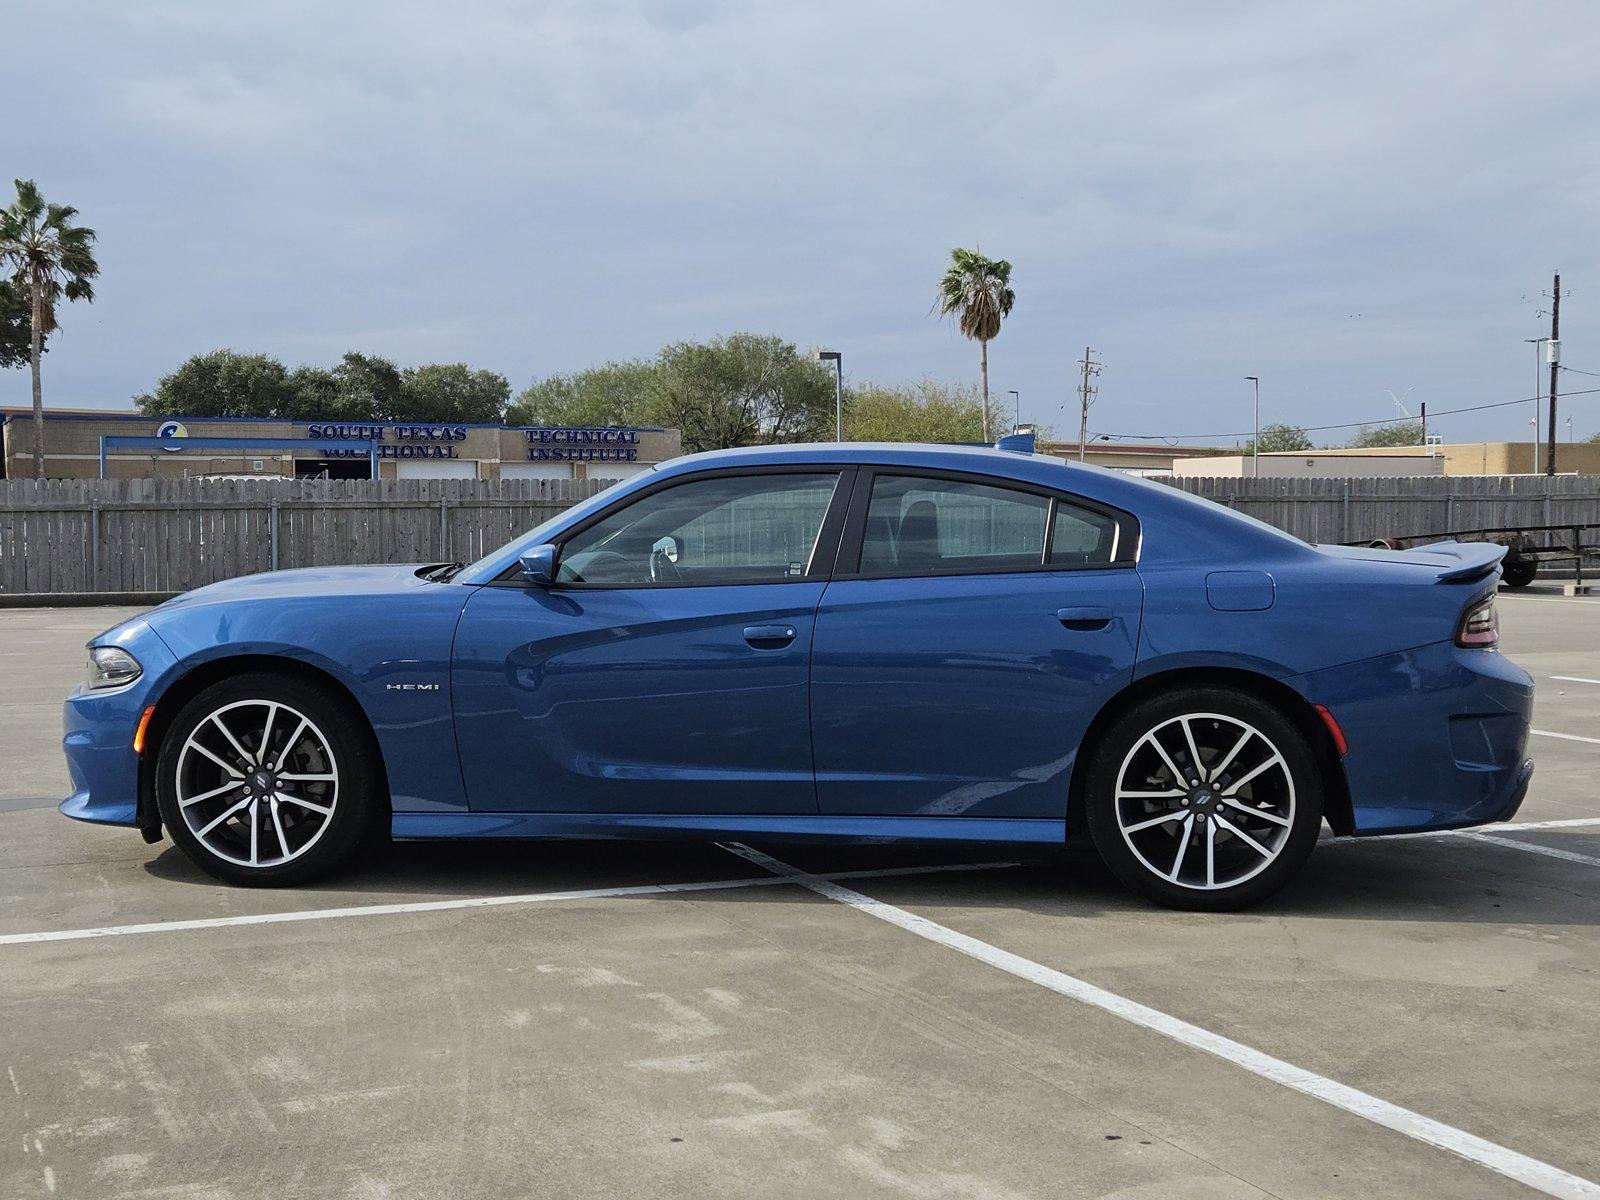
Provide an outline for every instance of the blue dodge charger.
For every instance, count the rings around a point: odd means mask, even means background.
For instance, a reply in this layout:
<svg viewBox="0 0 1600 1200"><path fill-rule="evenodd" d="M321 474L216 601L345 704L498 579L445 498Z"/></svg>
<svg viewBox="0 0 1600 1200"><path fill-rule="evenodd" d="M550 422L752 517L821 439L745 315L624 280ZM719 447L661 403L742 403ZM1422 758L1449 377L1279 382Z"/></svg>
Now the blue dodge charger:
<svg viewBox="0 0 1600 1200"><path fill-rule="evenodd" d="M1237 908L1279 889L1306 861L1325 821L1338 836L1440 829L1508 819L1527 790L1531 678L1499 654L1495 597L1502 547L1445 543L1410 552L1311 546L1232 511L1132 477L1001 450L889 445L801 445L686 456L604 492L472 564L315 568L238 578L188 593L91 641L89 678L65 702L65 743L74 789L61 811L82 820L137 827L152 842L165 830L204 871L237 884L295 885L357 862L376 838L729 837L1058 844L1087 837L1117 877L1159 903L1194 909Z"/></svg>

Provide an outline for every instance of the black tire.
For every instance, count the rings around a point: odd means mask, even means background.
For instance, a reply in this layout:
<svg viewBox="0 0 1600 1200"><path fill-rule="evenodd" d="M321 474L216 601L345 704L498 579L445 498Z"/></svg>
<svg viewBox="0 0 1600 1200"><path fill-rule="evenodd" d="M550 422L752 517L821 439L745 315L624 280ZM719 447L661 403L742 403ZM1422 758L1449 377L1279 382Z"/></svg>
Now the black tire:
<svg viewBox="0 0 1600 1200"><path fill-rule="evenodd" d="M1088 764L1084 796L1089 834L1106 865L1125 885L1165 906L1192 911L1226 911L1249 906L1277 891L1300 870L1317 842L1326 790L1316 754L1297 725L1273 705L1249 693L1221 687L1192 687L1142 701L1115 719L1095 745ZM1187 717L1200 757L1199 788L1187 777L1171 787L1174 769L1190 777L1192 757L1181 719ZM1224 755L1236 742L1241 748L1229 762ZM1263 762L1268 763L1254 779L1243 779ZM1152 863L1174 862L1170 873ZM1238 881L1230 884L1224 876L1237 873ZM1282 767L1271 762L1274 750Z"/></svg>
<svg viewBox="0 0 1600 1200"><path fill-rule="evenodd" d="M1538 564L1536 559L1523 558L1519 555L1515 557L1508 555L1503 564L1501 581L1511 588L1523 588L1534 582L1537 572Z"/></svg>
<svg viewBox="0 0 1600 1200"><path fill-rule="evenodd" d="M182 708L163 736L156 768L156 796L163 824L184 853L206 873L232 884L264 887L301 885L351 865L368 845L386 831L386 806L370 730L363 715L343 696L327 686L288 672L248 672L205 688ZM221 813L243 801L249 807L199 836ZM236 745L260 761L259 772L230 748ZM308 730L286 747L301 717L309 722ZM196 799L216 785L226 788L214 799ZM265 733L270 743L264 750L251 739ZM259 822L251 842L249 815L258 815ZM332 781L300 782L315 775L332 776ZM221 710L223 727L211 721ZM185 751L192 736L198 744Z"/></svg>

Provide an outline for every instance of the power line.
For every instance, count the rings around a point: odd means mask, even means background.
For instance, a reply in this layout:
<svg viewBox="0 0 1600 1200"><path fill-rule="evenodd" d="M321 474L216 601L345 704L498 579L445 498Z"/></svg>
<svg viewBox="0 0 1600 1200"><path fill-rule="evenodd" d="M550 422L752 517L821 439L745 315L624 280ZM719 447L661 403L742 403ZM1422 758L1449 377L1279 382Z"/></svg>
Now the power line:
<svg viewBox="0 0 1600 1200"><path fill-rule="evenodd" d="M1174 443L1182 441L1247 438L1253 435L1248 431L1183 435L1153 435L1101 432L1095 434L1096 438L1123 440L1144 440ZM1335 424L1301 427L1302 431L1307 433L1404 423L1416 423L1418 419L1410 417L1393 417ZM1429 418L1475 412L1528 403L1533 399L1544 399L1540 397L1519 399L1431 412ZM1566 397L1600 394L1600 387L1567 392Z"/></svg>

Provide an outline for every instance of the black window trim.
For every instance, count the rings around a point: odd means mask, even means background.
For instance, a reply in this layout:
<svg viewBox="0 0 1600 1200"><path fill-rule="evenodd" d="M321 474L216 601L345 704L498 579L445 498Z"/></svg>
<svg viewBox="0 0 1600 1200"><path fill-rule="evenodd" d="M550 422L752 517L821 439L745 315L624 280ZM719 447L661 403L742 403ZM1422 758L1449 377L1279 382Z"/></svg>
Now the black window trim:
<svg viewBox="0 0 1600 1200"><path fill-rule="evenodd" d="M856 464L821 461L719 468L663 479L630 494L590 515L555 539L557 572L566 544L579 534L625 508L661 492L692 483L728 477L833 474L838 477L804 573L779 579L743 582L721 581L687 581L623 584L556 581L544 591L617 591L622 590L767 586L827 582L832 576L858 473ZM533 587L515 563L486 586Z"/></svg>
<svg viewBox="0 0 1600 1200"><path fill-rule="evenodd" d="M911 466L861 466L856 478L849 514L840 543L833 580L916 579L958 576L1129 569L1137 565L1141 527L1132 514L1095 500L1034 482L980 473ZM875 480L881 476L942 480L1033 494L1049 500L1041 562L1023 565L958 567L925 572L861 572L860 565L867 516ZM1060 502L1108 517L1116 524L1111 561L1103 563L1053 563L1048 560L1053 538L1057 506Z"/></svg>

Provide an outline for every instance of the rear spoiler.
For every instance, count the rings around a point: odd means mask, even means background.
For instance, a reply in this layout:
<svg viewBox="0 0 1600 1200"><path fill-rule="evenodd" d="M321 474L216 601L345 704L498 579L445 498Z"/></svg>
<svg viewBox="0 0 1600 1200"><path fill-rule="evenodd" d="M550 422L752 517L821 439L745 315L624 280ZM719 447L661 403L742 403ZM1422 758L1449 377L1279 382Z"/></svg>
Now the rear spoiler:
<svg viewBox="0 0 1600 1200"><path fill-rule="evenodd" d="M1408 553L1420 553L1455 559L1457 565L1441 567L1436 576L1437 582L1467 582L1488 576L1506 555L1508 548L1500 544L1488 542L1463 543L1454 541L1443 541L1414 547Z"/></svg>

